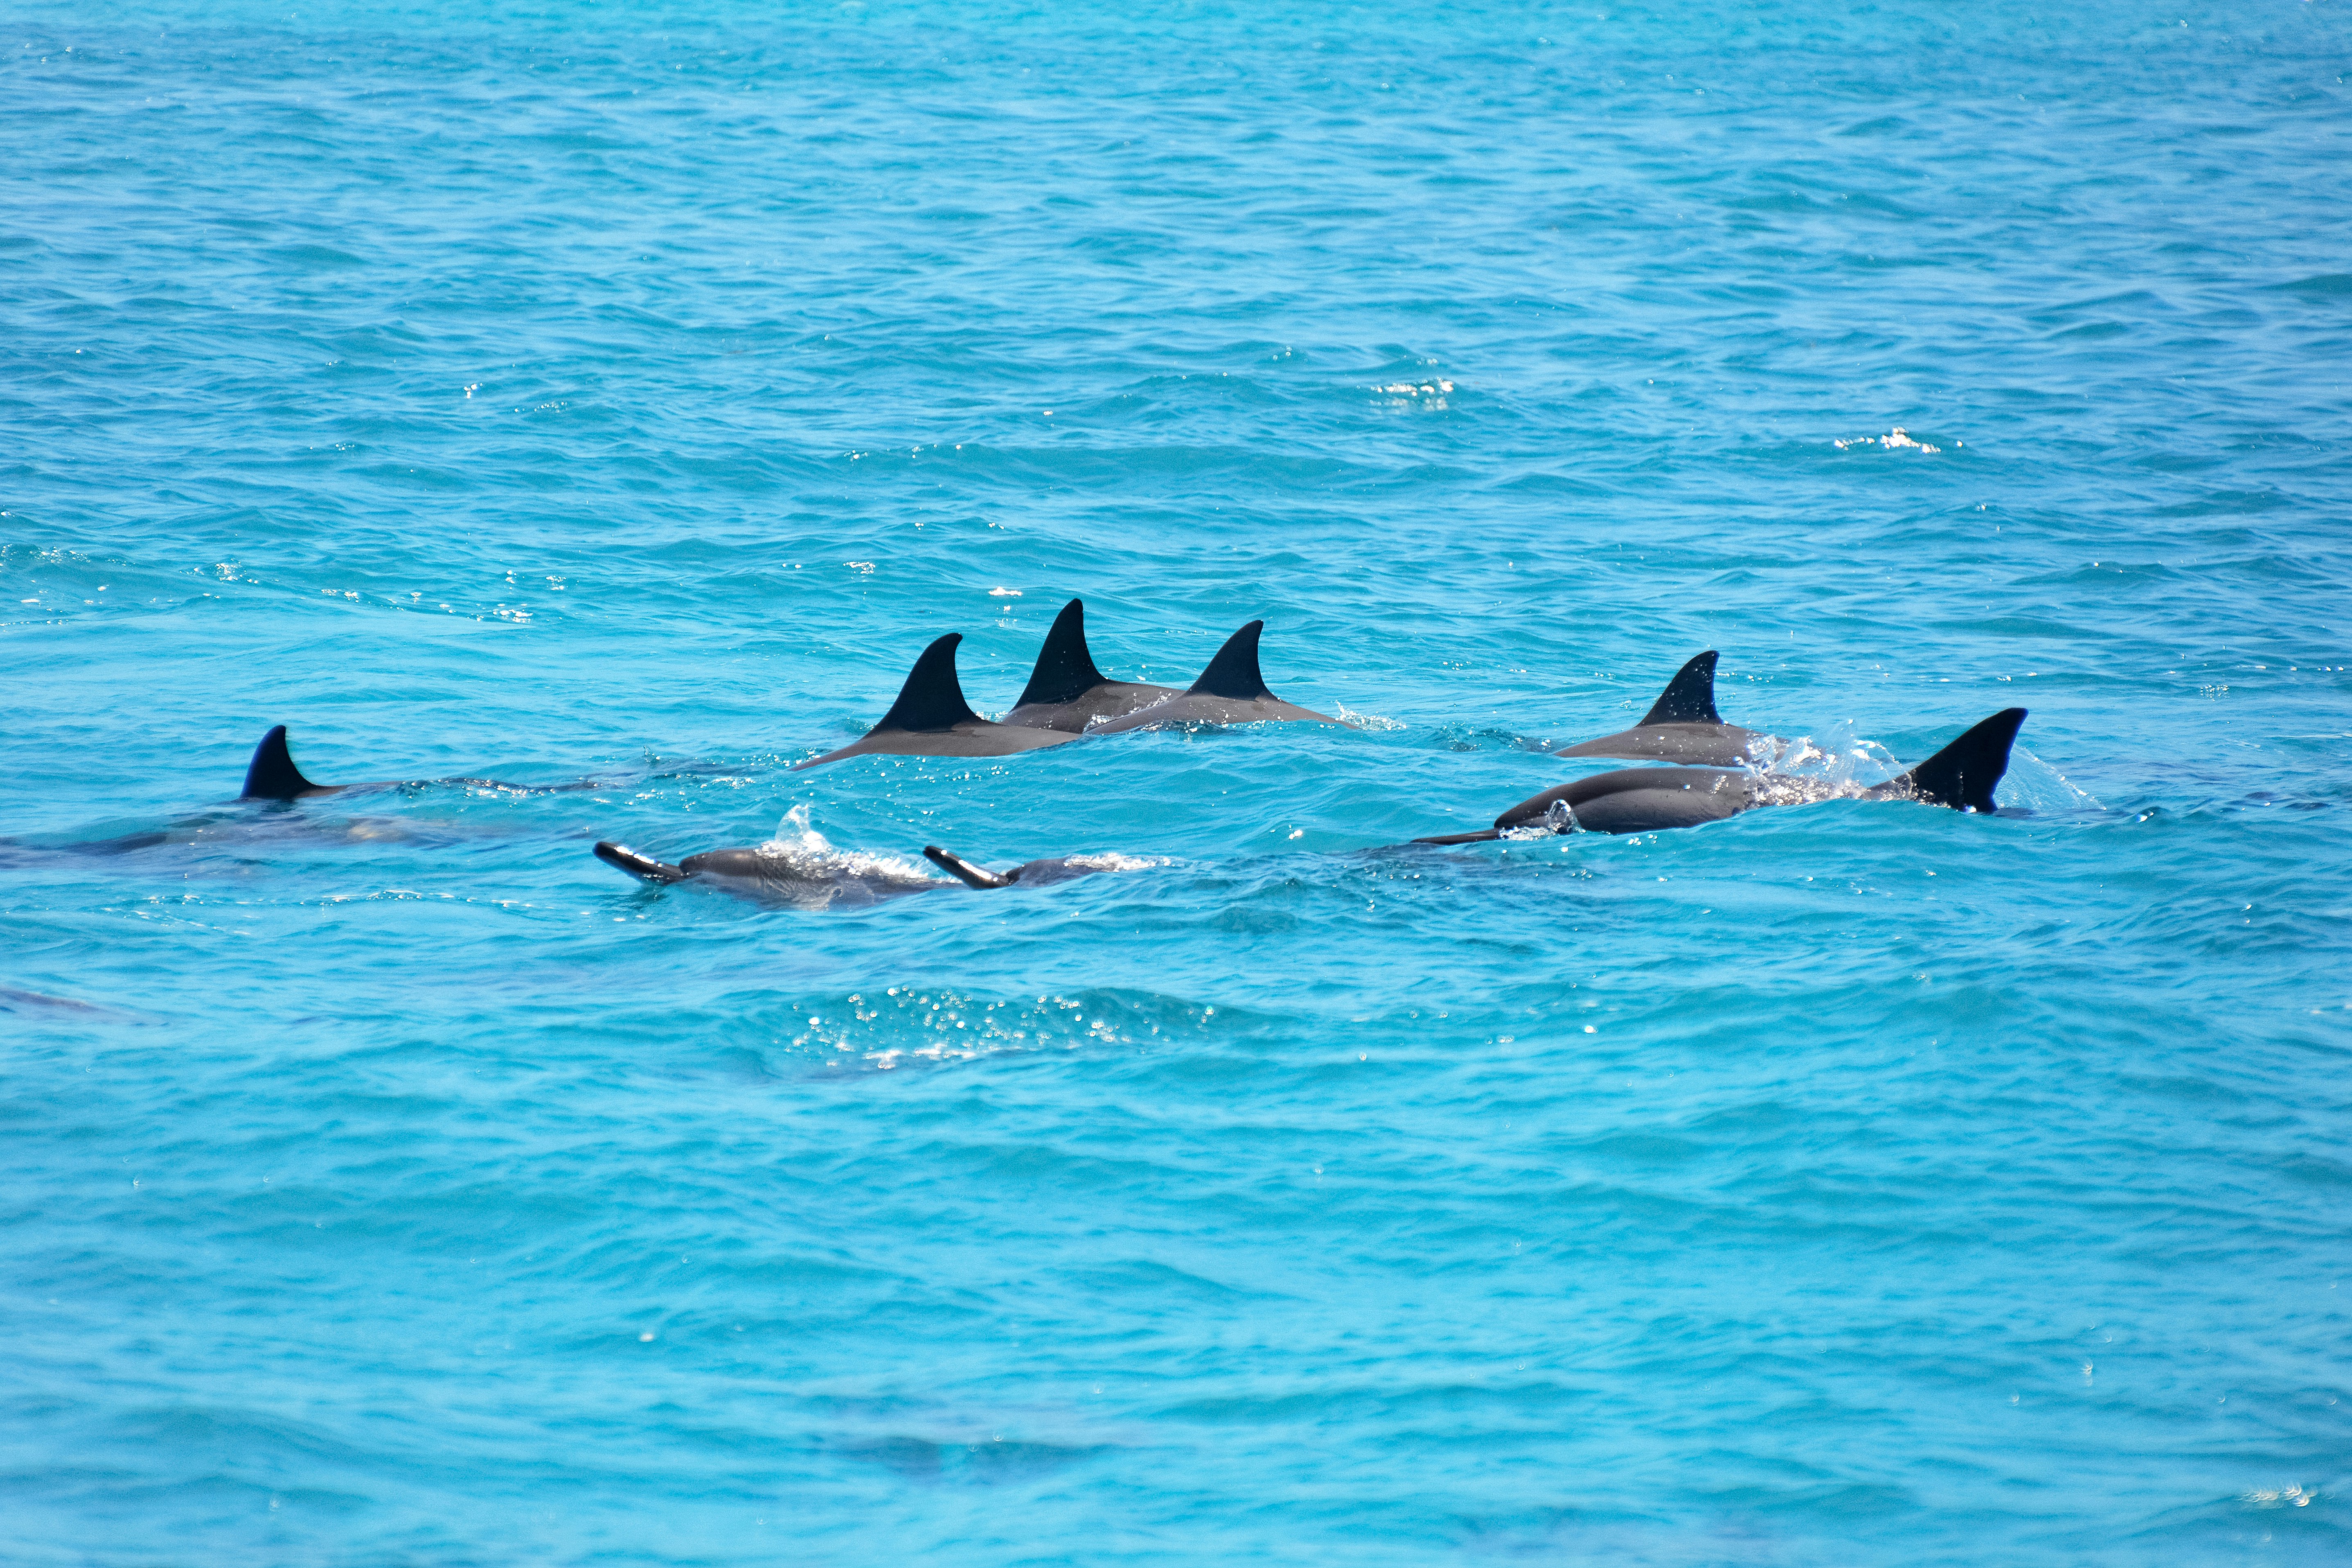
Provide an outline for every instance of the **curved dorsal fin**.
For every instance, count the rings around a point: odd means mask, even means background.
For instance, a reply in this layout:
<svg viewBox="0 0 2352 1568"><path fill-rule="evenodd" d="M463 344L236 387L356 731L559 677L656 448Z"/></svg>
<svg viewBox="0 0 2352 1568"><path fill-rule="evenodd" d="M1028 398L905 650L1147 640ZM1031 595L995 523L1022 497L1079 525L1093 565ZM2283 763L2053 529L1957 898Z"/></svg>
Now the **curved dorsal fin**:
<svg viewBox="0 0 2352 1568"><path fill-rule="evenodd" d="M1979 722L1926 761L1881 787L1889 794L1906 795L1935 804L1988 813L1995 810L1994 789L2005 773L2013 743L2028 710L2012 707Z"/></svg>
<svg viewBox="0 0 2352 1568"><path fill-rule="evenodd" d="M1046 637L1030 679L1014 706L1068 703L1108 679L1093 662L1085 635L1082 600L1074 597L1059 613Z"/></svg>
<svg viewBox="0 0 2352 1568"><path fill-rule="evenodd" d="M1692 658L1681 668L1637 727L1670 723L1722 723L1715 703L1713 689L1718 651L1710 649Z"/></svg>
<svg viewBox="0 0 2352 1568"><path fill-rule="evenodd" d="M891 709L869 733L891 731L945 731L959 723L982 721L962 695L955 667L955 651L961 635L950 633L933 641L918 658Z"/></svg>
<svg viewBox="0 0 2352 1568"><path fill-rule="evenodd" d="M1241 700L1272 699L1273 695L1263 680L1258 659L1258 643L1264 621L1254 620L1231 635L1187 693Z"/></svg>
<svg viewBox="0 0 2352 1568"><path fill-rule="evenodd" d="M990 872L940 847L928 845L922 851L927 858L971 888L977 889L997 889L1013 886L1018 873L1008 876Z"/></svg>
<svg viewBox="0 0 2352 1568"><path fill-rule="evenodd" d="M286 740L287 729L280 724L270 729L254 750L240 797L244 799L292 800L308 792L320 788L302 774L291 759Z"/></svg>

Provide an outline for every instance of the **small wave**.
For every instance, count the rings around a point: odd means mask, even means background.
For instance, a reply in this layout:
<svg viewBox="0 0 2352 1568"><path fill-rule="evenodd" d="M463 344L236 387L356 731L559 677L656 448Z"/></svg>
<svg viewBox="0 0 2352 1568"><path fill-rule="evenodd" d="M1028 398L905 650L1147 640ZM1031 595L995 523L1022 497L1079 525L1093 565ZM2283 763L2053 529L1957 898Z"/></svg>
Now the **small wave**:
<svg viewBox="0 0 2352 1568"><path fill-rule="evenodd" d="M1877 742L1859 737L1849 723L1834 726L1822 735L1796 737L1750 768L1768 804L1805 804L1855 796L1898 775L1925 757L1906 763ZM2041 814L2102 810L2101 803L2021 746L2012 750L2010 767L1996 793L1996 800L2008 806Z"/></svg>
<svg viewBox="0 0 2352 1568"><path fill-rule="evenodd" d="M954 885L932 874L926 864L905 857L838 849L813 826L809 805L804 803L790 809L780 821L773 837L757 847L762 862L761 894L796 908L820 910L866 906L888 899Z"/></svg>
<svg viewBox="0 0 2352 1568"><path fill-rule="evenodd" d="M1792 738L1750 770L1763 776L1803 782L1832 791L1864 789L1883 782L1899 771L1902 764L1885 746L1856 734L1851 721L1832 726L1821 735Z"/></svg>
<svg viewBox="0 0 2352 1568"><path fill-rule="evenodd" d="M1393 408L1414 407L1441 410L1448 407L1448 397L1456 388L1451 380L1434 379L1427 382L1398 382L1375 384L1366 389L1379 395L1373 406Z"/></svg>
<svg viewBox="0 0 2352 1568"><path fill-rule="evenodd" d="M1068 866L1087 871L1121 872L1158 868L1175 864L1171 858L1157 857L1135 857L1114 852L1099 852L1069 856L1064 858Z"/></svg>
<svg viewBox="0 0 2352 1568"><path fill-rule="evenodd" d="M856 1067L887 1071L919 1065L942 1065L1000 1053L1111 1046L1147 1046L1165 1037L1182 1037L1209 1028L1220 1009L1159 996L1088 991L1069 994L1050 992L1029 997L990 997L930 984L892 984L877 994L870 991L851 994L832 1005L814 1005L791 1035L775 1042L830 1070Z"/></svg>
<svg viewBox="0 0 2352 1568"><path fill-rule="evenodd" d="M2001 803L2042 814L2051 814L2105 810L2102 802L2067 779L2060 771L2021 746L2012 748L2009 769L1995 795Z"/></svg>
<svg viewBox="0 0 2352 1568"><path fill-rule="evenodd" d="M1336 704L1336 716L1342 724L1360 731L1374 732L1391 732L1402 731L1410 727L1403 722L1382 716L1358 712L1342 704Z"/></svg>
<svg viewBox="0 0 2352 1568"><path fill-rule="evenodd" d="M1895 426L1885 436L1872 436L1833 440L1832 445L1840 451L1874 447L1885 449L1908 449L1928 454L1939 454L1945 448L1932 442L1914 437L1902 426ZM1955 441L1951 444L1956 449L1964 447L1964 442Z"/></svg>

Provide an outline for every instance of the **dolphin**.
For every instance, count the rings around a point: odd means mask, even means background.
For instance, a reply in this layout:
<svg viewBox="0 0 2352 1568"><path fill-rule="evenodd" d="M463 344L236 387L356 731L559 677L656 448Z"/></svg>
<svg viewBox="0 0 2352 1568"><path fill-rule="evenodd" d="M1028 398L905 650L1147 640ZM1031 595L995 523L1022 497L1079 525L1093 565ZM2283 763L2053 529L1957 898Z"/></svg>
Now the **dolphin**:
<svg viewBox="0 0 2352 1568"><path fill-rule="evenodd" d="M1267 689L1259 668L1258 645L1264 621L1255 619L1231 635L1191 688L1160 702L1090 728L1088 734L1100 735L1165 725L1287 721L1339 723L1339 720L1280 700Z"/></svg>
<svg viewBox="0 0 2352 1568"><path fill-rule="evenodd" d="M178 816L161 825L97 838L63 842L0 838L0 868L19 868L58 863L67 857L113 857L166 848L205 855L234 853L246 847L283 842L414 843L457 842L467 837L450 824L422 823L398 816L347 816L334 810L318 814L287 810L297 801L438 784L473 785L517 794L567 793L604 787L595 779L550 785L526 785L473 777L320 784L304 775L289 755L286 727L278 724L266 733L252 753L239 796L196 812Z"/></svg>
<svg viewBox="0 0 2352 1568"><path fill-rule="evenodd" d="M837 851L811 834L798 845L781 843L706 851L670 865L614 841L598 841L593 850L598 859L655 885L698 882L751 900L811 908L868 905L915 894L962 888L989 890L1045 886L1135 864L1115 856L1073 856L1034 860L1003 873L990 872L937 846L925 847L924 857L957 879L950 882L924 875L906 862Z"/></svg>
<svg viewBox="0 0 2352 1568"><path fill-rule="evenodd" d="M1709 649L1685 662L1639 724L1623 731L1554 750L1552 754L1565 757L1652 758L1679 763L1736 767L1750 762L1767 762L1787 744L1777 737L1725 722L1717 710L1713 691L1718 652Z"/></svg>
<svg viewBox="0 0 2352 1568"><path fill-rule="evenodd" d="M2014 707L1983 720L1916 766L1884 784L1858 790L1823 788L1815 781L1727 769L1683 766L1621 769L1587 777L1533 795L1502 814L1489 829L1415 839L1416 843L1445 845L1496 840L1517 829L1542 828L1630 834L1696 826L1760 806L1801 804L1830 798L1906 799L1984 814L1995 810L1993 790L2006 772L2012 745L2028 710Z"/></svg>
<svg viewBox="0 0 2352 1568"><path fill-rule="evenodd" d="M1114 681L1095 666L1085 636L1082 601L1075 597L1063 607L1049 630L1029 681L1014 707L1002 717L1002 724L1084 733L1091 720L1122 717L1146 706L1180 695L1178 689L1139 682Z"/></svg>
<svg viewBox="0 0 2352 1568"><path fill-rule="evenodd" d="M1064 743L1077 738L1074 731L986 721L968 706L956 674L954 653L961 634L950 633L936 639L921 653L887 714L858 741L793 766L793 772L861 754L887 754L974 757L1004 755Z"/></svg>
<svg viewBox="0 0 2352 1568"><path fill-rule="evenodd" d="M490 779L465 776L424 780L400 780L334 784L319 784L304 775L290 757L285 725L277 725L267 732L253 752L238 801L289 802L355 791L384 789L427 784L464 784L530 794L561 793L602 787L596 780L586 780L554 785L521 785Z"/></svg>

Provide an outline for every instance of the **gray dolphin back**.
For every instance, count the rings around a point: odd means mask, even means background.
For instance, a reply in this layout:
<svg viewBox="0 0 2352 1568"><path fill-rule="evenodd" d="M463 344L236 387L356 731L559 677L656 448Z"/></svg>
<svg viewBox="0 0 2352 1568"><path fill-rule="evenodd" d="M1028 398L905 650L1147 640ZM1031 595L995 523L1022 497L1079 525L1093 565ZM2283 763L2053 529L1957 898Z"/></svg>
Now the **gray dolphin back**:
<svg viewBox="0 0 2352 1568"><path fill-rule="evenodd" d="M1339 722L1328 716L1277 699L1265 685L1259 665L1258 647L1264 621L1253 620L1228 637L1197 679L1184 691L1093 729L1090 733L1106 734L1170 724L1227 724L1275 721Z"/></svg>
<svg viewBox="0 0 2352 1568"><path fill-rule="evenodd" d="M1723 721L1715 704L1714 686L1718 654L1711 648L1685 661L1642 721L1630 730L1553 750L1557 756L1661 760L1693 765L1739 766L1770 754L1783 744L1776 738Z"/></svg>
<svg viewBox="0 0 2352 1568"><path fill-rule="evenodd" d="M1621 769L1589 776L1540 793L1502 813L1493 825L1499 830L1540 826L1548 819L1556 803L1566 805L1575 828L1607 833L1635 833L1696 825L1738 814L1753 804L1746 772L1738 770L1675 766L1672 767Z"/></svg>

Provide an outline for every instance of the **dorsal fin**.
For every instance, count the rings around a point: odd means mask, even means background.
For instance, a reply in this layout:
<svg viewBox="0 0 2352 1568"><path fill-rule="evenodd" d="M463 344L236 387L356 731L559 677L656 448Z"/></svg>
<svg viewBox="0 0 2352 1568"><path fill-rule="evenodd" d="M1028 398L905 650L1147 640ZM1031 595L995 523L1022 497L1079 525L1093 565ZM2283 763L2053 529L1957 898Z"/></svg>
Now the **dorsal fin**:
<svg viewBox="0 0 2352 1568"><path fill-rule="evenodd" d="M282 724L269 729L253 752L240 799L293 800L305 793L320 788L302 774L291 759L286 740L287 729Z"/></svg>
<svg viewBox="0 0 2352 1568"><path fill-rule="evenodd" d="M1718 651L1710 649L1692 658L1681 668L1637 727L1673 723L1722 724L1715 704L1714 684Z"/></svg>
<svg viewBox="0 0 2352 1568"><path fill-rule="evenodd" d="M1906 795L1935 804L1988 813L1995 809L1993 791L2005 773L2013 742L2029 710L2012 707L1980 721L1927 760L1881 788L1887 794Z"/></svg>
<svg viewBox="0 0 2352 1568"><path fill-rule="evenodd" d="M1013 886L1018 873L1008 876L990 872L938 846L926 846L923 851L926 858L969 887L978 889L998 889Z"/></svg>
<svg viewBox="0 0 2352 1568"><path fill-rule="evenodd" d="M1082 600L1074 598L1060 611L1047 635L1028 683L1014 706L1019 707L1034 703L1055 704L1068 703L1108 679L1093 662L1085 635Z"/></svg>
<svg viewBox="0 0 2352 1568"><path fill-rule="evenodd" d="M889 731L943 731L959 723L982 721L964 699L956 672L954 654L961 635L950 633L933 641L917 660L891 709L869 734Z"/></svg>
<svg viewBox="0 0 2352 1568"><path fill-rule="evenodd" d="M1264 621L1255 619L1231 635L1187 693L1244 700L1274 698L1262 678L1258 658L1258 643Z"/></svg>

